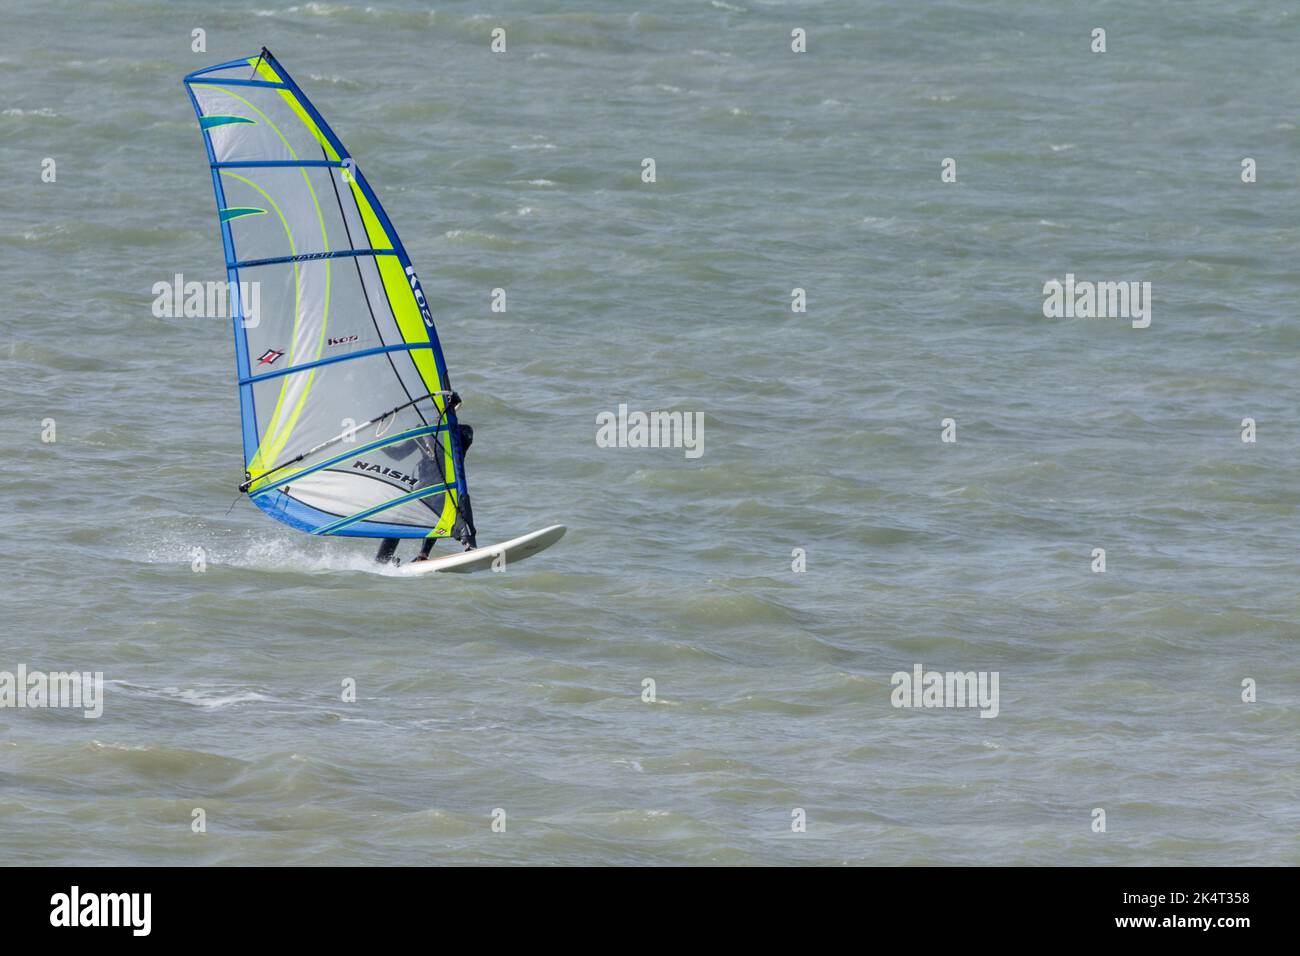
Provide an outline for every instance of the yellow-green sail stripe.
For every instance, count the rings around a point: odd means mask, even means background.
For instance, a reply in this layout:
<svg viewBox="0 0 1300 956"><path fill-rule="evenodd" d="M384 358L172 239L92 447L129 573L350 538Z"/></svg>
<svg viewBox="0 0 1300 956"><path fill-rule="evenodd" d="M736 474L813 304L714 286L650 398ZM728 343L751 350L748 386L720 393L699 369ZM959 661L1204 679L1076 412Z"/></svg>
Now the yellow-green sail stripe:
<svg viewBox="0 0 1300 956"><path fill-rule="evenodd" d="M292 412L282 425L282 405L289 386L288 377L282 384L275 408L253 460L248 465L249 473L254 476L273 467L296 425L314 381L315 370L309 372L301 394ZM296 160L300 158L284 134L265 112L245 98L213 83L215 88L237 100L262 117L266 124L280 139L291 157ZM314 358L320 358L323 352L328 315L332 276L330 260L325 259L325 293L320 336ZM321 206L306 169L299 170L311 196L321 226L323 251L329 251L328 235ZM299 321L300 277L295 262L295 315L291 348L296 348ZM264 191L242 176L236 177L266 195ZM289 235L291 254L297 255L292 236ZM290 352L290 363L295 361L295 352Z"/></svg>
<svg viewBox="0 0 1300 956"><path fill-rule="evenodd" d="M283 424L283 403L288 389L288 375L282 385L274 411L263 434L258 450L247 469L254 478L273 466L287 441L300 414L311 386L312 370L294 409ZM261 194L272 206L280 220L288 238L291 255L297 255L295 242L288 224L280 207L264 189L252 180L228 170L221 170L222 175L241 181ZM290 363L294 362L297 345L297 335L301 320L301 279L299 264L293 262L295 296L294 307L294 321L290 347ZM324 316L328 313L329 283L327 275L321 337L318 343L316 358L323 352L324 332Z"/></svg>
<svg viewBox="0 0 1300 956"><path fill-rule="evenodd" d="M285 89L278 90L282 97L299 119L316 138L326 152L328 158L336 161L340 159L337 152L312 118L302 106L292 91ZM264 59L260 58L249 58L249 62L264 79L279 83L283 81L270 65Z"/></svg>
<svg viewBox="0 0 1300 956"><path fill-rule="evenodd" d="M394 257L377 257L375 261L400 333L406 343L423 343L429 339L420 310L399 260ZM394 245L355 178L345 174L344 178L350 187L362 219L370 249L392 249ZM431 536L448 533L457 516L456 472L450 436L439 436L443 447L446 480L452 486L444 499L444 510ZM329 159L338 161L340 156L313 118L302 106L292 91L281 89L280 94L295 114L320 143ZM419 351L410 353L421 379L431 393L444 390L431 352ZM284 81L264 59L251 57L248 61L263 78L276 82ZM435 395L433 399L441 417L446 415L443 396Z"/></svg>
<svg viewBox="0 0 1300 956"><path fill-rule="evenodd" d="M399 260L389 257L377 258L377 266L403 340L408 343L428 342L428 335L408 279ZM350 186L360 212L370 248L391 249L393 244L354 177L348 176L344 179ZM317 124L290 90L279 90L281 95L301 121L322 145L331 160L340 160L339 155ZM412 357L424 383L430 392L442 391L443 387L432 354L425 352L413 352ZM250 65L254 65L263 78L275 82L283 81L266 61L249 57ZM440 397L435 397L439 412L443 411Z"/></svg>

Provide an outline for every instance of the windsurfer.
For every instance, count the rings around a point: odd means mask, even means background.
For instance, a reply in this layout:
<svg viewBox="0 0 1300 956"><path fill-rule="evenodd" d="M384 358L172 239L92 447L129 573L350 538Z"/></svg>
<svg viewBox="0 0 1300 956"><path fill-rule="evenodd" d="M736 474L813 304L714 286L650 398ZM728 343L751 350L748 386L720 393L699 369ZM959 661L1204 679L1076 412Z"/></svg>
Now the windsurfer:
<svg viewBox="0 0 1300 956"><path fill-rule="evenodd" d="M423 456L418 467L419 488L443 482L439 456L443 446L424 437L412 440ZM465 544L465 551L476 547L475 530L467 494L460 499L459 518L452 530L453 535ZM396 538L384 538L375 557L378 563L400 563L394 556L400 539ZM473 428L466 424L458 424L460 440L460 468L463 469L463 459L473 441ZM438 539L431 536L423 539L421 549L414 561L426 561ZM397 458L405 457L410 452L410 444L402 443L391 448L384 448L385 454ZM459 396L453 393L452 400L453 409L460 404Z"/></svg>

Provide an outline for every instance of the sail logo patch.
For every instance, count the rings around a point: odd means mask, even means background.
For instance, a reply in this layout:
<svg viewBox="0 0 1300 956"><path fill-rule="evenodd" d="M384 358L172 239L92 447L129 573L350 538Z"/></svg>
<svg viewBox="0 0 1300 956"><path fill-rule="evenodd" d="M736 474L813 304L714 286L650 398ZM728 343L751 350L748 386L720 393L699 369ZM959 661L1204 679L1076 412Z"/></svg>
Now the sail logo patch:
<svg viewBox="0 0 1300 956"><path fill-rule="evenodd" d="M277 360L285 354L282 350L268 349L263 355L258 358L258 363L262 365L271 365Z"/></svg>
<svg viewBox="0 0 1300 956"><path fill-rule="evenodd" d="M366 462L362 460L356 460L352 467L359 471L381 475L409 485L414 488L417 483L416 478L378 464Z"/></svg>
<svg viewBox="0 0 1300 956"><path fill-rule="evenodd" d="M331 337L327 339L327 346L335 346L357 342L359 339L359 335L354 334L338 337Z"/></svg>
<svg viewBox="0 0 1300 956"><path fill-rule="evenodd" d="M433 328L432 317L427 305L423 292L413 266L407 266L405 272L408 277L412 291L424 322L428 327Z"/></svg>

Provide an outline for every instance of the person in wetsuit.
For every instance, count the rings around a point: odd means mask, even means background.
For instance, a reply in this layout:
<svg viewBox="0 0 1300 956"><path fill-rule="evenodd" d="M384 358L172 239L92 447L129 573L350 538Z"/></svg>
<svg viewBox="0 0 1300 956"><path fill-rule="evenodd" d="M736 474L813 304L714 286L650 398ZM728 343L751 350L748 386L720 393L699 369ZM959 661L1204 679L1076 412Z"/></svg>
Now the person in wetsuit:
<svg viewBox="0 0 1300 956"><path fill-rule="evenodd" d="M419 487L442 483L444 479L437 458L442 452L442 446L434 441L426 443L418 439L413 439L424 455L419 465ZM476 548L476 534L468 493L460 498L457 519L452 529L452 536L463 543L467 551ZM378 563L399 563L400 559L394 557L400 538L384 538L375 557ZM464 457L473 441L473 428L466 424L457 424L460 441L460 459L458 465L463 475ZM420 552L414 561L428 560L431 552L438 539L434 536L423 539ZM390 449L385 448L384 452L393 458L401 458L409 454L409 446L404 442ZM459 395L453 392L449 402L453 411L462 403Z"/></svg>

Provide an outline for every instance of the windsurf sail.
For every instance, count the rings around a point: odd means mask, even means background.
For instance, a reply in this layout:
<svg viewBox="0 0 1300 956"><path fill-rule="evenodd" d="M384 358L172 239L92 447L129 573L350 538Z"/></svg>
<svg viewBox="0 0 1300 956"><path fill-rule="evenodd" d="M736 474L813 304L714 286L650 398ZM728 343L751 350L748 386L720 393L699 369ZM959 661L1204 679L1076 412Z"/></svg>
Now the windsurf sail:
<svg viewBox="0 0 1300 956"><path fill-rule="evenodd" d="M198 70L184 78L206 148L226 261L241 409L245 479L241 487L261 510L296 529L315 534L373 537L454 537L472 542L474 534L453 393L429 307L409 257L372 187L337 135L275 57L264 48L260 54Z"/></svg>

